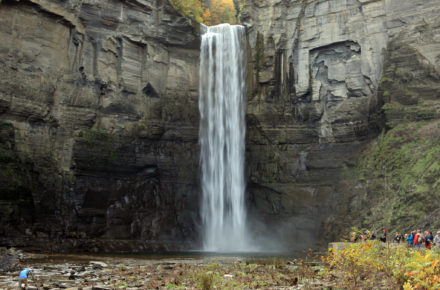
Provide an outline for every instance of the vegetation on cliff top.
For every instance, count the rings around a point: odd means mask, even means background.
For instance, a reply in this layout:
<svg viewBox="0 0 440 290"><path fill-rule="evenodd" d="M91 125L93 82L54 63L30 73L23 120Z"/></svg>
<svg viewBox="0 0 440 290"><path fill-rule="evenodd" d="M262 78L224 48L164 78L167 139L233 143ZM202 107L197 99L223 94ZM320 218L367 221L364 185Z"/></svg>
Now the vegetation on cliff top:
<svg viewBox="0 0 440 290"><path fill-rule="evenodd" d="M214 25L223 23L238 24L238 16L243 5L244 0L175 0L169 0L179 13L180 13L184 16L206 25Z"/></svg>

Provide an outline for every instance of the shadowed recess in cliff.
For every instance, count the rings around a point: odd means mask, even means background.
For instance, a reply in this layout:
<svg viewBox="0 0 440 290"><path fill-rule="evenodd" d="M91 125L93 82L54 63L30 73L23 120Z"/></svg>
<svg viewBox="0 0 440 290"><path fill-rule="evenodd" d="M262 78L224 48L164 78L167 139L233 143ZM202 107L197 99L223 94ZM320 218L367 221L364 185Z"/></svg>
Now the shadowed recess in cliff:
<svg viewBox="0 0 440 290"><path fill-rule="evenodd" d="M244 27L223 24L206 28L202 36L200 70L200 93L199 106L201 119L200 123L199 140L201 147L201 176L202 196L201 213L203 225L203 249L207 251L220 251L224 252L243 251L248 251L249 247L244 199L245 189L244 167L245 131L245 90L244 69L245 65L244 42L245 36Z"/></svg>

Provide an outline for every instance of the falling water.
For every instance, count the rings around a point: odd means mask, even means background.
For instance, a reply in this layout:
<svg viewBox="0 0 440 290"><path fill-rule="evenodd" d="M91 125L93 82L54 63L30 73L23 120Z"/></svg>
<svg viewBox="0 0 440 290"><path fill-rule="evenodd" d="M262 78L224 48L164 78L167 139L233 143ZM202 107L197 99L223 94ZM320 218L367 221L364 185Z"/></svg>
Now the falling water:
<svg viewBox="0 0 440 290"><path fill-rule="evenodd" d="M215 251L228 252L249 250L246 228L246 214L244 202L245 184L244 174L245 126L245 63L244 44L245 34L243 26L224 24L205 28L202 37L200 67L199 101L200 119L199 139L201 146L201 178L202 196L201 215L203 223L203 246L205 251Z"/></svg>

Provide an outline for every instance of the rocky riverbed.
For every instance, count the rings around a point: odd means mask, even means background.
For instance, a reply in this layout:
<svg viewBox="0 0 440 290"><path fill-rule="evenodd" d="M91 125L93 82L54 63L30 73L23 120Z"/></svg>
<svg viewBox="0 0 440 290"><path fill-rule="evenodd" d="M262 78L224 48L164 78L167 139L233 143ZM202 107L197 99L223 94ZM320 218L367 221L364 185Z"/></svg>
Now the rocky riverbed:
<svg viewBox="0 0 440 290"><path fill-rule="evenodd" d="M0 273L0 289L17 289L19 270L26 267L32 267L34 274L34 278L29 279L29 289L185 289L281 289L324 288L332 284L319 277L320 266L313 263L308 264L295 259L266 257L262 258L213 256L141 256L129 256L115 255L109 256L32 254L11 250L17 264Z"/></svg>

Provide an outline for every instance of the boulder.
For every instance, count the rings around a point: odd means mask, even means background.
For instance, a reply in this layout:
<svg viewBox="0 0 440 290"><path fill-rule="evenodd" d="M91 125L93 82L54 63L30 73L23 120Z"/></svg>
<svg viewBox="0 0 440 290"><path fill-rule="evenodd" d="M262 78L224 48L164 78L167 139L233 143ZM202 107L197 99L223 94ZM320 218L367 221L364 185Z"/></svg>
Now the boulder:
<svg viewBox="0 0 440 290"><path fill-rule="evenodd" d="M13 248L9 249L3 247L1 248L0 249L0 272L3 273L15 271L17 271L21 269L20 260L21 256L21 252L14 249Z"/></svg>

